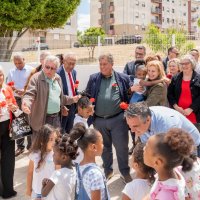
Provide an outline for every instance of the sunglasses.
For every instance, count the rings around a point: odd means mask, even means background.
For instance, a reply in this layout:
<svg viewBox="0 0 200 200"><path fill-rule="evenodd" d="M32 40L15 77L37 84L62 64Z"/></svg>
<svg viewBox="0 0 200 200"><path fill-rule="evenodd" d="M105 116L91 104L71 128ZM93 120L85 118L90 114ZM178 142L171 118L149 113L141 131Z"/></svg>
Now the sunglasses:
<svg viewBox="0 0 200 200"><path fill-rule="evenodd" d="M45 65L45 67L47 70L56 71L57 69L58 68L51 67L47 65Z"/></svg>

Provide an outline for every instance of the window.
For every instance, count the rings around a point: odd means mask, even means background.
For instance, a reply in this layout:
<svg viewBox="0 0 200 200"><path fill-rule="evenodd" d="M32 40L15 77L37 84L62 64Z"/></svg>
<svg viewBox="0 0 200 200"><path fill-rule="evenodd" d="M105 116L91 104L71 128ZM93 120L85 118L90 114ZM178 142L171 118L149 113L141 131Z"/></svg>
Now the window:
<svg viewBox="0 0 200 200"><path fill-rule="evenodd" d="M142 6L143 7L145 7L145 3L143 1Z"/></svg>
<svg viewBox="0 0 200 200"><path fill-rule="evenodd" d="M70 27L71 23L71 19L67 21L66 24L67 25L69 25Z"/></svg>
<svg viewBox="0 0 200 200"><path fill-rule="evenodd" d="M163 6L163 10L164 12L164 8Z"/></svg>
<svg viewBox="0 0 200 200"><path fill-rule="evenodd" d="M60 35L58 34L54 34L54 40L59 40L60 39Z"/></svg>
<svg viewBox="0 0 200 200"><path fill-rule="evenodd" d="M172 13L175 13L175 9L172 9Z"/></svg>
<svg viewBox="0 0 200 200"><path fill-rule="evenodd" d="M170 21L168 17L167 19L167 23L171 22Z"/></svg>
<svg viewBox="0 0 200 200"><path fill-rule="evenodd" d="M110 2L110 6L114 6L114 2Z"/></svg>
<svg viewBox="0 0 200 200"><path fill-rule="evenodd" d="M139 5L139 1L135 1L137 2L134 4Z"/></svg>
<svg viewBox="0 0 200 200"><path fill-rule="evenodd" d="M135 14L135 18L139 18L139 13L137 11Z"/></svg>
<svg viewBox="0 0 200 200"><path fill-rule="evenodd" d="M186 12L185 13L184 11L183 16L186 16Z"/></svg>
<svg viewBox="0 0 200 200"><path fill-rule="evenodd" d="M175 20L173 18L172 21L173 25L175 22Z"/></svg>
<svg viewBox="0 0 200 200"><path fill-rule="evenodd" d="M112 12L110 15L110 18L114 18L114 14Z"/></svg>
<svg viewBox="0 0 200 200"><path fill-rule="evenodd" d="M110 30L114 30L114 26L112 25L110 25Z"/></svg>

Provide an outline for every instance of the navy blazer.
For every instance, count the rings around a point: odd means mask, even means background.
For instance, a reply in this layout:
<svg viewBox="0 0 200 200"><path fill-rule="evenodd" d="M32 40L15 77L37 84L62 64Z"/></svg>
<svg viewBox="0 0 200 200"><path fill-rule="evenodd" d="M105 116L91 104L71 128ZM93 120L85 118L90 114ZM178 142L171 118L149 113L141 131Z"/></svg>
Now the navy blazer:
<svg viewBox="0 0 200 200"><path fill-rule="evenodd" d="M63 65L57 70L57 74L59 74L61 78L63 86L63 91L64 95L69 95L68 90L67 81L66 80L65 71ZM72 73L72 75L74 83L76 82L76 71L73 69L71 73ZM77 89L75 89L75 93L77 94Z"/></svg>
<svg viewBox="0 0 200 200"><path fill-rule="evenodd" d="M130 80L128 75L114 71L114 75L117 83L119 87L120 97L122 102L127 102L128 104L129 100L128 91L130 87ZM98 73L92 74L90 77L86 88L86 92L92 96L90 97L97 99L98 94L100 87L102 77L103 77L101 73L100 72Z"/></svg>

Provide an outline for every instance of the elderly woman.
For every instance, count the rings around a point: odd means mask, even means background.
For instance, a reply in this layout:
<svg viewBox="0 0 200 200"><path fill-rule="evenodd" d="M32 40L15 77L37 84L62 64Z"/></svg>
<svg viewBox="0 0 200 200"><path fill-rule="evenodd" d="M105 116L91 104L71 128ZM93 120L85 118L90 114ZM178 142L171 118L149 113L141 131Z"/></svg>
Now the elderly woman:
<svg viewBox="0 0 200 200"><path fill-rule="evenodd" d="M167 78L168 78L170 79L181 71L180 66L180 60L176 58L175 58L173 59L172 59L168 61L167 70Z"/></svg>
<svg viewBox="0 0 200 200"><path fill-rule="evenodd" d="M12 120L12 112L16 111L18 109L15 98L14 97L12 89L4 83L5 76L4 75L3 69L0 65L0 150L1 156L0 154L1 175L1 180L3 188L2 193L2 197L5 198L10 198L16 196L17 192L14 190L13 185L14 168L15 164L15 141L11 140L9 136L9 130L10 124Z"/></svg>
<svg viewBox="0 0 200 200"><path fill-rule="evenodd" d="M193 123L195 123L200 122L200 75L195 72L196 62L194 58L190 55L186 55L181 58L180 63L182 72L173 77L171 83L168 88L168 99L170 106L184 115Z"/></svg>
<svg viewBox="0 0 200 200"><path fill-rule="evenodd" d="M157 60L155 60L153 61L148 62L147 67L147 73L148 79L146 79L150 82L154 82L156 84L150 85L152 86L147 87L146 98L145 102L146 102L148 106L166 106L167 104L167 86L165 82L161 80L163 80L165 77L166 79L164 69L162 64L163 63ZM157 80L160 83L156 83Z"/></svg>

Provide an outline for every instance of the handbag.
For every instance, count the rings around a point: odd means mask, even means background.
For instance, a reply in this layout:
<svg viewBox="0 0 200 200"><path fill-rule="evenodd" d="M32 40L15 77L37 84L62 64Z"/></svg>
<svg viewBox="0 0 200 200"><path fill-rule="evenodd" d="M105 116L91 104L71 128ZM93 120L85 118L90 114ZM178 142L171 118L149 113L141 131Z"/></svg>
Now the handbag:
<svg viewBox="0 0 200 200"><path fill-rule="evenodd" d="M23 112L21 115L13 119L11 124L10 131L10 136L12 140L16 140L24 137L27 136L31 135L32 133L31 127L29 125Z"/></svg>

